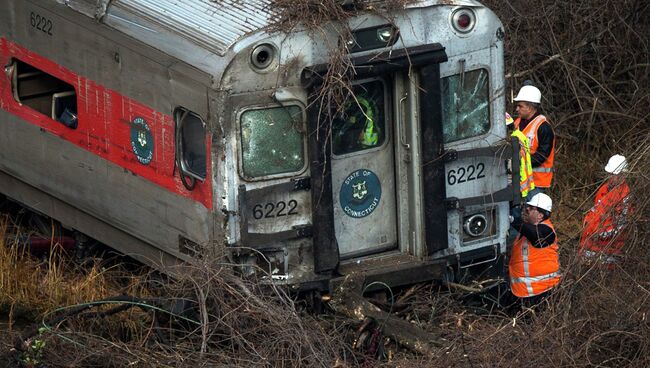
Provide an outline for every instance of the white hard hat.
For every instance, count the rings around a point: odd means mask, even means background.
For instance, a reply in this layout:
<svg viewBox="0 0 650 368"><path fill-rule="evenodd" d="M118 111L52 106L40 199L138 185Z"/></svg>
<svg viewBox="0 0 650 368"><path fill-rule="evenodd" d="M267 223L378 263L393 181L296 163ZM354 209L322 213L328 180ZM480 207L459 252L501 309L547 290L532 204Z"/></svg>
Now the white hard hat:
<svg viewBox="0 0 650 368"><path fill-rule="evenodd" d="M520 88L518 95L514 99L515 102L522 101L529 102L539 104L541 101L541 91L537 87L530 85L526 85Z"/></svg>
<svg viewBox="0 0 650 368"><path fill-rule="evenodd" d="M527 205L528 205L540 208L548 212L551 212L552 208L552 199L547 195L543 193L538 193L533 196L527 203Z"/></svg>
<svg viewBox="0 0 650 368"><path fill-rule="evenodd" d="M618 154L614 154L609 160L605 167L605 171L612 174L617 175L622 172L627 171L627 162L625 157Z"/></svg>

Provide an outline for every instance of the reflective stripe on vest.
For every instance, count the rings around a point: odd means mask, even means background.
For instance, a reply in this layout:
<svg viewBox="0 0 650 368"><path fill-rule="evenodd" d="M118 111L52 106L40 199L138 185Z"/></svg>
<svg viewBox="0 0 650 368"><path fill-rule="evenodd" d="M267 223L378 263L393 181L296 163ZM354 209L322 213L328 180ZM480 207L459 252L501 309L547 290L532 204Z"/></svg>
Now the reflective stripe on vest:
<svg viewBox="0 0 650 368"><path fill-rule="evenodd" d="M523 198L527 198L529 191L535 189L535 185L534 183L532 170L530 168L526 168L526 166L530 166L530 161L529 159L525 162L529 163L527 165L523 162L521 163L520 168L520 192Z"/></svg>
<svg viewBox="0 0 650 368"><path fill-rule="evenodd" d="M527 286L532 284L533 282L537 282L546 280L561 276L561 272L555 272L548 274L539 276L531 277L522 277L511 280L512 283L525 283L528 285ZM530 289L531 291L532 293L532 289Z"/></svg>
<svg viewBox="0 0 650 368"><path fill-rule="evenodd" d="M587 251L609 255L619 255L621 254L629 236L629 219L634 210L629 186L626 182L616 183L609 179L599 189L594 201L594 205L587 213L583 221L583 230L580 241L579 252L581 254Z"/></svg>
<svg viewBox="0 0 650 368"><path fill-rule="evenodd" d="M520 178L520 192L523 198L527 197L529 191L535 189L535 184L533 178L533 172L530 154L529 140L519 129L515 129L511 135L512 137L516 137L520 143L520 166L519 170Z"/></svg>
<svg viewBox="0 0 650 368"><path fill-rule="evenodd" d="M589 250L584 250L582 254L582 255L585 259L597 261L604 264L614 264L618 262L618 260L617 256L613 255L609 255L601 253L594 252Z"/></svg>
<svg viewBox="0 0 650 368"><path fill-rule="evenodd" d="M538 295L549 290L558 284L560 280L559 259L558 255L557 234L554 243L544 248L534 248L526 238L520 234L515 241L513 246L509 264L510 285L513 294L518 297L529 297ZM550 227L555 232L552 223L548 219L541 223Z"/></svg>
<svg viewBox="0 0 650 368"><path fill-rule="evenodd" d="M553 169L555 145L555 139L554 141L549 155L547 158L539 167L533 168L533 174L535 185L538 187L548 188L551 184L553 176ZM537 152L537 148L539 144L537 137L537 131L540 125L547 121L545 116L540 114L531 121L528 124L522 131L528 138L530 142L530 153L531 155ZM517 118L514 123L516 129L519 129L521 118Z"/></svg>

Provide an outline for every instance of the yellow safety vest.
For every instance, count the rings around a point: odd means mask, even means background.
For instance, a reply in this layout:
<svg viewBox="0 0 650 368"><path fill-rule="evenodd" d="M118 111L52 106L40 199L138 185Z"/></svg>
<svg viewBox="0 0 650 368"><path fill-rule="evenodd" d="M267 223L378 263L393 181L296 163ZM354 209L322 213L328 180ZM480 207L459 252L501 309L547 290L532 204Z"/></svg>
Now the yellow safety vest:
<svg viewBox="0 0 650 368"><path fill-rule="evenodd" d="M374 112L371 103L365 98L360 96L356 98L363 109L363 112L365 116L366 122L364 130L360 138L360 142L363 146L370 147L377 145L378 141L378 134L375 128L374 119Z"/></svg>
<svg viewBox="0 0 650 368"><path fill-rule="evenodd" d="M537 167L533 169L534 173L533 176L537 187L550 188L553 177L554 154L556 143L554 138L551 151L548 157ZM528 137L530 150L533 154L537 152L539 141L537 137L537 133L538 129L543 123L547 121L545 115L539 115L528 123L522 131L522 133ZM515 125L515 129L519 129L521 118L517 118L514 123ZM550 122L548 126L552 128Z"/></svg>
<svg viewBox="0 0 650 368"><path fill-rule="evenodd" d="M516 137L519 141L521 146L519 154L520 154L520 191L523 198L526 198L530 190L535 189L535 184L533 178L533 171L530 153L530 147L529 140L519 129L515 129L511 135L512 137Z"/></svg>

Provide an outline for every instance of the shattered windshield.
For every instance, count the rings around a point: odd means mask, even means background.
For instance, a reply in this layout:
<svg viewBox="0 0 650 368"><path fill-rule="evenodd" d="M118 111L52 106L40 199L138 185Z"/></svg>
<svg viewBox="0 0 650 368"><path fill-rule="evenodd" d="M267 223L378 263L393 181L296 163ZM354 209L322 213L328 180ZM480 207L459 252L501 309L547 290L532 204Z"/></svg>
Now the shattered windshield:
<svg viewBox="0 0 650 368"><path fill-rule="evenodd" d="M304 165L304 135L302 131L303 119L302 109L297 106L249 110L241 114L241 121L242 163L244 176L250 178L300 171Z"/></svg>
<svg viewBox="0 0 650 368"><path fill-rule="evenodd" d="M484 69L480 69L442 78L442 105L443 133L445 143L485 134L490 128L489 111L489 86L488 71Z"/></svg>

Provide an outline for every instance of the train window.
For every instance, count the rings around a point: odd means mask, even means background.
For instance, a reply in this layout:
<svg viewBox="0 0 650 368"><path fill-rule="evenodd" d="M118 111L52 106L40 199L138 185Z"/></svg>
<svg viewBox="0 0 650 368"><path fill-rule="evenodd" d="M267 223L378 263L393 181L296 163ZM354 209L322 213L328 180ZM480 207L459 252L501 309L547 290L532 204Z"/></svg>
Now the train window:
<svg viewBox="0 0 650 368"><path fill-rule="evenodd" d="M33 66L15 59L9 68L12 80L12 86L14 99L23 105L41 113L71 128L76 129L77 125L77 98L75 90L73 86Z"/></svg>
<svg viewBox="0 0 650 368"><path fill-rule="evenodd" d="M334 154L340 155L373 148L381 146L385 139L385 108L384 85L379 79L369 82L358 84L353 87L354 98L350 97L342 112L336 115L333 124L333 135L332 149Z"/></svg>
<svg viewBox="0 0 650 368"><path fill-rule="evenodd" d="M489 90L488 71L484 69L480 69L442 78L442 110L444 139L445 143L485 134L490 129L489 108Z"/></svg>
<svg viewBox="0 0 650 368"><path fill-rule="evenodd" d="M180 164L181 174L186 174L196 179L203 180L206 176L206 130L205 125L201 118L196 114L186 109L180 108L175 111L176 123L176 132L177 158Z"/></svg>
<svg viewBox="0 0 650 368"><path fill-rule="evenodd" d="M240 115L241 131L242 163L243 175L248 178L253 178L299 171L304 167L304 132L303 127L304 123L302 107L294 105L290 106L247 110Z"/></svg>

